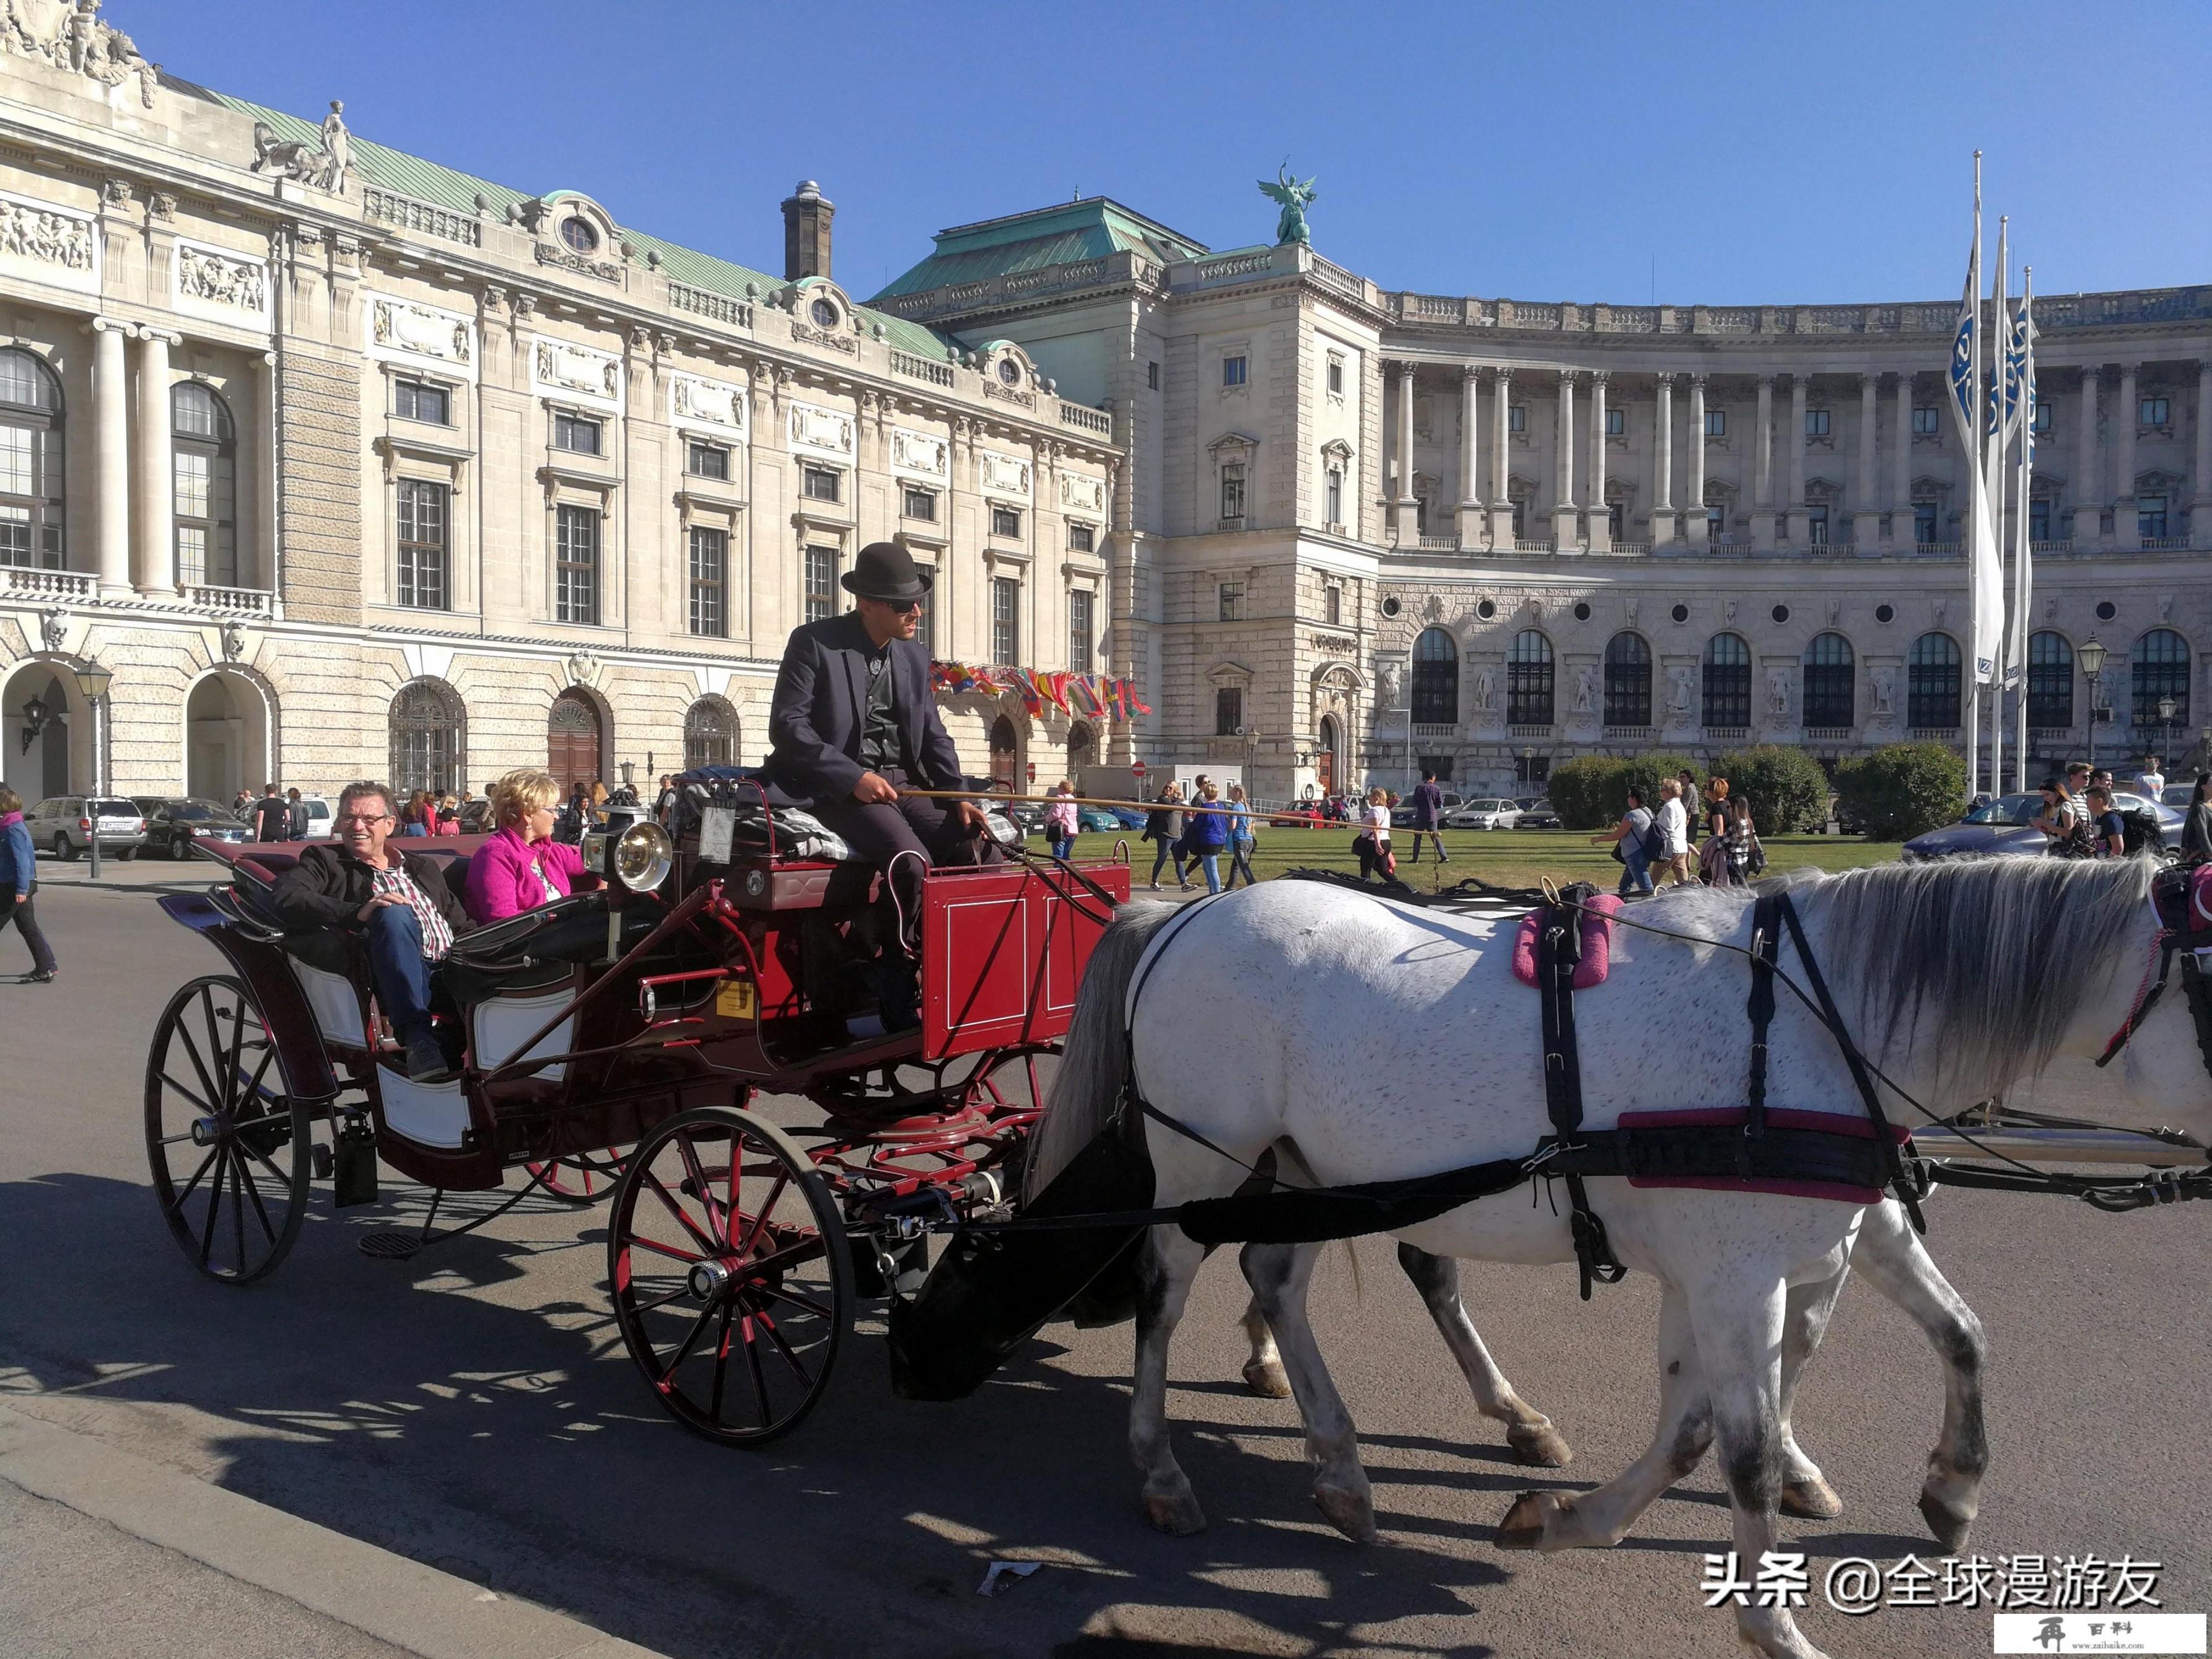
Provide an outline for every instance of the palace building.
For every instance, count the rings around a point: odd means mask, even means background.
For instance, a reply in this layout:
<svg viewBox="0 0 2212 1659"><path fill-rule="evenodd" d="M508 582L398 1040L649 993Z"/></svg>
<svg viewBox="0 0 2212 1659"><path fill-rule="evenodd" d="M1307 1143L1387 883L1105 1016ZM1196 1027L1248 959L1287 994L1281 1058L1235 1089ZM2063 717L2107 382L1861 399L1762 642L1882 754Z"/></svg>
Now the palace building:
<svg viewBox="0 0 2212 1659"><path fill-rule="evenodd" d="M6 780L27 799L94 788L218 798L270 780L323 792L364 774L410 787L476 787L511 766L547 763L565 780L761 758L776 659L791 627L845 605L836 580L860 544L896 537L938 571L926 625L948 724L974 772L1126 789L1132 761L1242 777L1268 800L1438 769L1465 791L1531 790L1571 755L1790 742L1831 760L1911 736L1964 741L1965 466L1942 398L1956 301L1729 307L1541 303L1389 291L1292 241L1219 252L1109 199L1091 198L956 228L884 293L859 300L834 277L831 203L810 182L783 201L781 276L671 244L572 190L529 193L352 136L339 106L317 125L165 75L117 29L19 6L0 38L0 740ZM2203 751L2197 662L2212 641L2212 287L2041 298L2028 714L2033 771L2071 754ZM96 722L74 675L89 659L113 674ZM2094 686L2078 655L2092 638L2109 654Z"/></svg>

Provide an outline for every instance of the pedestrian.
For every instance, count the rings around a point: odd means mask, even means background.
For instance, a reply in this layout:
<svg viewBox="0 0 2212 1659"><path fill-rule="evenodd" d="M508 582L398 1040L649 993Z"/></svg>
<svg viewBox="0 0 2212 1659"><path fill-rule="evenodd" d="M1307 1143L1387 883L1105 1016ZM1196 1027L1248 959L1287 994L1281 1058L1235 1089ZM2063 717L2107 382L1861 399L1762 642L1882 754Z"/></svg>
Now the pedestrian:
<svg viewBox="0 0 2212 1659"><path fill-rule="evenodd" d="M1079 824L1079 815L1073 797L1073 783L1064 778L1049 791L1054 799L1045 812L1044 820L1051 857L1066 862L1072 859Z"/></svg>
<svg viewBox="0 0 2212 1659"><path fill-rule="evenodd" d="M1202 781L1198 787L1193 811L1187 815L1186 845L1205 878L1208 894L1218 894L1222 890L1218 864L1219 854L1231 842L1231 822L1230 814L1220 809L1218 790L1212 781Z"/></svg>
<svg viewBox="0 0 2212 1659"><path fill-rule="evenodd" d="M2212 859L2212 773L2200 773L2193 787L2182 834L2181 854L2184 863L2195 864Z"/></svg>
<svg viewBox="0 0 2212 1659"><path fill-rule="evenodd" d="M1740 794L1730 795L1727 804L1727 863L1729 885L1746 886L1765 870L1765 860L1762 845L1759 841L1748 798Z"/></svg>
<svg viewBox="0 0 2212 1659"><path fill-rule="evenodd" d="M1363 882L1378 874L1387 878L1395 878L1395 867L1390 848L1390 812L1388 791L1378 785L1370 790L1359 820L1364 827L1352 845L1360 862L1360 876Z"/></svg>
<svg viewBox="0 0 2212 1659"><path fill-rule="evenodd" d="M1591 844L1610 843L1624 867L1617 891L1620 897L1653 894L1654 887L1650 868L1654 844L1653 816L1645 805L1640 791L1632 787L1628 790L1626 811L1612 831L1590 836Z"/></svg>
<svg viewBox="0 0 2212 1659"><path fill-rule="evenodd" d="M678 795L672 775L662 775L653 811L655 819L665 827L669 824L673 806Z"/></svg>
<svg viewBox="0 0 2212 1659"><path fill-rule="evenodd" d="M1703 822L1702 812L1703 804L1694 775L1689 769L1684 769L1676 775L1680 787L1686 825L1692 833Z"/></svg>
<svg viewBox="0 0 2212 1659"><path fill-rule="evenodd" d="M2029 824L2047 835L2046 855L2072 858L2094 855L2086 815L2086 805L2080 798L2070 793L2064 782L2056 776L2045 779L2040 787L2042 811Z"/></svg>
<svg viewBox="0 0 2212 1659"><path fill-rule="evenodd" d="M604 781L595 779L591 782L589 801L589 817L592 823L602 823L605 821L607 806L610 799L610 792Z"/></svg>
<svg viewBox="0 0 2212 1659"><path fill-rule="evenodd" d="M56 977L58 964L39 925L32 905L36 888L33 846L24 823L21 798L11 788L0 785L0 928L11 920L32 954L33 969L18 982L46 984Z"/></svg>
<svg viewBox="0 0 2212 1659"><path fill-rule="evenodd" d="M300 791L296 787L287 790L287 816L284 839L289 842L300 842L307 839L311 820Z"/></svg>
<svg viewBox="0 0 2212 1659"><path fill-rule="evenodd" d="M1674 884L1681 885L1692 880L1688 852L1688 817L1683 803L1683 786L1679 777L1662 781L1660 805L1654 819L1661 845L1658 858L1670 875Z"/></svg>
<svg viewBox="0 0 2212 1659"><path fill-rule="evenodd" d="M264 796L251 807L250 818L256 841L264 842L282 842L289 838L289 806L274 782L266 785Z"/></svg>
<svg viewBox="0 0 2212 1659"><path fill-rule="evenodd" d="M2112 806L2111 791L2107 786L2093 783L2085 798L2092 816L2093 856L2101 859L2121 858L2126 854L2124 820Z"/></svg>
<svg viewBox="0 0 2212 1659"><path fill-rule="evenodd" d="M1187 878L1182 846L1182 817L1180 787L1170 781L1156 799L1139 838L1158 843L1150 882L1151 890L1159 890L1161 869L1172 858L1176 878L1182 890L1191 890L1193 884Z"/></svg>
<svg viewBox="0 0 2212 1659"><path fill-rule="evenodd" d="M434 835L440 837L458 836L461 832L459 812L460 801L455 794L447 793L438 802L436 817L433 830Z"/></svg>
<svg viewBox="0 0 2212 1659"><path fill-rule="evenodd" d="M1698 850L1699 878L1708 885L1730 885L1728 858L1730 821L1729 808L1729 786L1727 779L1714 777L1704 799L1705 821L1695 827L1703 838Z"/></svg>
<svg viewBox="0 0 2212 1659"><path fill-rule="evenodd" d="M234 798L231 805L232 815L243 819L254 800L250 789L242 787Z"/></svg>
<svg viewBox="0 0 2212 1659"><path fill-rule="evenodd" d="M2147 755L2143 769L2139 779L2141 791L2154 803L2159 801L2166 787L2166 779L2161 770L2160 757L2155 755Z"/></svg>
<svg viewBox="0 0 2212 1659"><path fill-rule="evenodd" d="M1247 886L1257 884L1249 860L1256 844L1254 814L1242 783L1232 783L1228 794L1231 806L1231 867L1225 886L1233 889L1240 872Z"/></svg>
<svg viewBox="0 0 2212 1659"><path fill-rule="evenodd" d="M1442 793L1434 769L1424 769L1420 783L1414 788L1412 797L1412 863L1419 863L1424 834L1433 842L1436 858L1438 863L1449 862L1443 848L1440 834L1443 805Z"/></svg>
<svg viewBox="0 0 2212 1659"><path fill-rule="evenodd" d="M418 788L412 793L402 814L400 834L404 837L428 837L434 829L434 810L430 792Z"/></svg>

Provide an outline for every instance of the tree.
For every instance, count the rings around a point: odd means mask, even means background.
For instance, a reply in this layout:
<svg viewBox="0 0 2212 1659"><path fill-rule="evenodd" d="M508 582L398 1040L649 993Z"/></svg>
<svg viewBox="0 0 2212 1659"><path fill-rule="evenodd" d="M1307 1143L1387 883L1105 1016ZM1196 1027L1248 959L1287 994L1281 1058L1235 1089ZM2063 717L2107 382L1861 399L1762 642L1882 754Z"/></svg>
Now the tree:
<svg viewBox="0 0 2212 1659"><path fill-rule="evenodd" d="M1741 795L1749 800L1755 823L1764 831L1778 834L1818 827L1825 822L1830 790L1826 776L1817 763L1798 748L1764 744L1723 756L1714 766L1713 774L1729 781L1731 799Z"/></svg>
<svg viewBox="0 0 2212 1659"><path fill-rule="evenodd" d="M1871 840L1903 840L1958 820L1966 803L1966 770L1963 760L1941 743L1905 742L1890 745L1840 765L1837 775L1840 812L1857 819Z"/></svg>

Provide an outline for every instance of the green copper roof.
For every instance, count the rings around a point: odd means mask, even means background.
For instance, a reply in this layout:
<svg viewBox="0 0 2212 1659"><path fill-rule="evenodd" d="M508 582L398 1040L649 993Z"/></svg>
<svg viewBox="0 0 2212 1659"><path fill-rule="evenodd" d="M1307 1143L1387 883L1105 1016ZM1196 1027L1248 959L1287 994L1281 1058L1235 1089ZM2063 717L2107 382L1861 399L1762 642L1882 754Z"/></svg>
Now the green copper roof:
<svg viewBox="0 0 2212 1659"><path fill-rule="evenodd" d="M1102 196L940 231L932 254L881 290L874 298L881 300L1132 251L1163 264L1206 253L1206 246Z"/></svg>
<svg viewBox="0 0 2212 1659"><path fill-rule="evenodd" d="M495 219L503 219L508 208L534 198L533 195L400 151L354 134L351 149L356 169L371 183L460 214L474 214L480 195ZM622 226L621 234L641 258L649 252L659 252L665 273L678 283L741 301L750 283L763 296L785 287L781 278ZM212 101L270 127L279 139L320 146L321 125L164 74L164 85ZM864 307L860 313L869 324L882 323L887 342L900 350L939 361L953 360L957 351L944 338L924 326ZM546 199L582 194L568 189L546 192Z"/></svg>

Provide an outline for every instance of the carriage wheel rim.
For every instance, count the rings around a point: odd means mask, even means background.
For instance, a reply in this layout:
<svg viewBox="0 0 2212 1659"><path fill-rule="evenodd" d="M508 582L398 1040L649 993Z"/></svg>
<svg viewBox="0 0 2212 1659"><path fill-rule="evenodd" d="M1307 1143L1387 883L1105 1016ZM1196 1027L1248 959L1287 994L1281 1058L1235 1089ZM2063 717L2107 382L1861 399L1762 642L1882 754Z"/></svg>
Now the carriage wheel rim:
<svg viewBox="0 0 2212 1659"><path fill-rule="evenodd" d="M761 1444L794 1430L820 1401L850 1319L853 1295L842 1218L827 1187L803 1152L774 1127L744 1113L708 1108L662 1124L637 1147L618 1183L609 1218L610 1283L623 1341L665 1409L689 1429L726 1444Z"/></svg>

